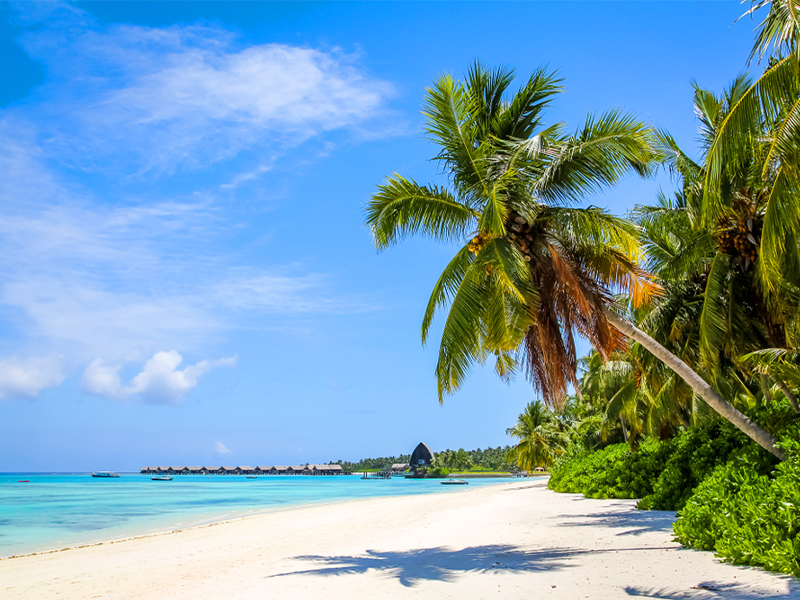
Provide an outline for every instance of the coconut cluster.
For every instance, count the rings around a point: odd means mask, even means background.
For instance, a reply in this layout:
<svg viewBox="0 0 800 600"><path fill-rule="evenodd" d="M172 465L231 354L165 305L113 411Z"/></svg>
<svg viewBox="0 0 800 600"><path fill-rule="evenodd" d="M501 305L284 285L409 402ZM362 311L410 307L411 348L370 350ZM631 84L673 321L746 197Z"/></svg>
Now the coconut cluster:
<svg viewBox="0 0 800 600"><path fill-rule="evenodd" d="M524 217L512 210L510 211L507 223L508 239L514 243L523 255L524 259L529 263L533 257L532 249L534 242L533 230Z"/></svg>
<svg viewBox="0 0 800 600"><path fill-rule="evenodd" d="M469 244L468 249L476 256L480 251L486 244L488 240L484 237L479 234L471 240Z"/></svg>
<svg viewBox="0 0 800 600"><path fill-rule="evenodd" d="M725 254L736 257L742 257L748 263L755 262L758 256L759 239L761 234L762 222L751 217L739 219L735 224L726 218L720 222L721 231L717 236L717 242L720 249Z"/></svg>

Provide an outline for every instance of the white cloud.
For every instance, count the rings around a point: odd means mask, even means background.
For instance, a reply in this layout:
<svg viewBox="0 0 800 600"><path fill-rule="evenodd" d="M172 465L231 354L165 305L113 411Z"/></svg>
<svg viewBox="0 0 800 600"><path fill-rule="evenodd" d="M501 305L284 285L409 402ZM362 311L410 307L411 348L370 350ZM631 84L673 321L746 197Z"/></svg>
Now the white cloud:
<svg viewBox="0 0 800 600"><path fill-rule="evenodd" d="M326 51L274 43L245 46L232 31L218 25L178 25L161 28L126 25L82 25L77 27L31 30L18 38L30 56L46 65L50 79L40 92L56 102L41 103L34 112L38 121L50 127L44 146L50 156L90 171L123 165L128 172L169 172L198 167L234 156L245 148L258 147L273 154L327 131L351 127L386 113L386 100L394 93L392 84L373 77L357 65L356 58L339 50Z"/></svg>
<svg viewBox="0 0 800 600"><path fill-rule="evenodd" d="M107 365L102 359L98 358L91 362L84 372L82 377L81 384L82 389L86 392L96 395L109 398L120 398L124 396L124 392L119 373L122 365Z"/></svg>
<svg viewBox="0 0 800 600"><path fill-rule="evenodd" d="M54 358L31 358L27 359L9 358L0 360L0 399L35 398L43 389L60 385L64 378L59 360Z"/></svg>
<svg viewBox="0 0 800 600"><path fill-rule="evenodd" d="M231 452L226 446L226 445L219 441L215 443L215 448L216 452L222 455L226 455L231 453Z"/></svg>
<svg viewBox="0 0 800 600"><path fill-rule="evenodd" d="M328 277L297 266L271 265L264 247L253 250L250 232L254 209L246 200L256 179L260 188L276 191L260 181L285 166L287 149L315 136L315 148L329 147L334 139L325 132L373 128L384 115L393 86L370 75L355 57L342 52L275 44L246 45L222 25L180 25L164 28L103 24L72 4L22 5L19 24L32 27L18 38L29 55L44 66L45 79L28 97L0 110L0 253L13 258L0 265L0 322L9 333L0 343L0 354L57 355L64 357L57 365L44 361L0 360L0 398L32 397L45 387L59 385L65 374L82 373L83 390L109 398L137 397L149 402L176 402L195 387L204 372L225 362L205 361L180 369L180 354L155 352L166 347L201 356L229 341L231 329L255 327L291 329L290 315L307 320L311 314L362 311L363 301L336 297ZM126 374L127 366L146 362L140 374ZM232 196L244 201L226 205Z"/></svg>
<svg viewBox="0 0 800 600"><path fill-rule="evenodd" d="M204 360L180 370L178 366L182 363L182 356L175 350L158 352L146 362L141 372L132 379L129 385L123 386L119 374L121 366L107 366L102 359L96 359L85 369L82 380L82 388L87 392L95 395L112 398L120 398L137 395L147 402L157 404L173 404L178 402L190 391L196 387L199 377L213 367L222 366L235 366L238 358L232 357L215 360Z"/></svg>

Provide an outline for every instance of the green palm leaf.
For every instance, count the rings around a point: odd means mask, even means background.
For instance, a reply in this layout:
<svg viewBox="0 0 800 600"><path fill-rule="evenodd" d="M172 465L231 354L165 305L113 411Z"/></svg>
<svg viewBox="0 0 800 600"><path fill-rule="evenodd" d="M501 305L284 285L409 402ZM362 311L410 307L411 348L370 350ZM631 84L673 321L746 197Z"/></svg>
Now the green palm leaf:
<svg viewBox="0 0 800 600"><path fill-rule="evenodd" d="M421 186L396 174L386 184L378 187L378 191L372 198L366 209L366 221L372 232L376 247L381 250L409 235L422 233L434 239L445 241L463 239L467 232L474 227L479 213L458 200L447 190L434 186Z"/></svg>

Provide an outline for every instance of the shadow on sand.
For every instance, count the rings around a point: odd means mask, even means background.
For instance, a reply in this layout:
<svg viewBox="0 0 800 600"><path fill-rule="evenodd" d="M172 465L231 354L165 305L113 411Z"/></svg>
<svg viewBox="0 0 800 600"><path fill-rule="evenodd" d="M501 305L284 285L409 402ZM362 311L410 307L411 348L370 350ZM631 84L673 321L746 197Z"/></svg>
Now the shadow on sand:
<svg viewBox="0 0 800 600"><path fill-rule="evenodd" d="M687 590L661 589L629 586L623 589L630 596L638 598L652 598L662 600L684 600L688 599L709 600L723 599L728 600L750 600L770 598L793 599L800 598L800 586L789 577L779 577L788 581L790 587L786 593L776 590L772 592L766 591L762 588L756 591L736 583L726 583L711 581L702 582Z"/></svg>
<svg viewBox="0 0 800 600"><path fill-rule="evenodd" d="M578 527L582 526L601 527L626 529L617 533L617 535L638 535L646 533L672 533L672 525L675 519L675 513L668 511L633 511L623 512L608 511L588 514L563 515L567 520L560 526L571 527Z"/></svg>
<svg viewBox="0 0 800 600"><path fill-rule="evenodd" d="M598 551L563 548L527 549L512 545L486 545L465 548L458 550L440 547L397 552L387 552L368 550L365 555L351 556L322 556L314 555L296 556L296 560L318 563L320 567L277 574L270 577L309 575L330 576L362 574L370 570L382 571L386 576L395 577L403 586L410 587L421 581L454 581L460 574L473 573L500 573L530 571L554 571L574 566L569 559L579 555ZM658 550L661 548L630 548L625 550Z"/></svg>

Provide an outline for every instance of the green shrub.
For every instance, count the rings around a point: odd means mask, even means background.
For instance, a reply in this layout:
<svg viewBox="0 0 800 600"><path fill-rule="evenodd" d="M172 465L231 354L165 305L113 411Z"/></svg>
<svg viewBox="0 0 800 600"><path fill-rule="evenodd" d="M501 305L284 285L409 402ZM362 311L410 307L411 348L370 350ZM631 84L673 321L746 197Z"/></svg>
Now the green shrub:
<svg viewBox="0 0 800 600"><path fill-rule="evenodd" d="M773 457L728 423L719 422L707 428L693 428L670 440L644 443L638 452L632 452L626 444L619 444L594 452L570 446L553 467L549 487L558 492L577 492L593 498L640 498L638 509L679 510L674 527L675 539L687 547L714 551L722 560L800 576L800 423L784 402L749 409L748 414L775 432L782 432L780 446L788 453L789 459L777 465Z"/></svg>
<svg viewBox="0 0 800 600"><path fill-rule="evenodd" d="M708 428L698 428L687 431L670 441L670 455L663 470L653 485L653 492L640 500L636 507L645 510L680 510L699 484L712 473L715 468L729 460L734 453L749 445L744 435L731 426L718 424Z"/></svg>
<svg viewBox="0 0 800 600"><path fill-rule="evenodd" d="M641 498L636 507L646 510L678 510L684 506L696 487L719 466L735 455L753 446L741 432L726 424L716 424L709 428L696 428L682 433L674 439L663 441L646 441L636 452L632 452L627 444L617 444L593 453L571 447L554 466L549 486L553 491L580 493L592 498ZM760 472L767 472L772 462L767 452L755 453L751 451L751 463Z"/></svg>
<svg viewBox="0 0 800 600"><path fill-rule="evenodd" d="M653 486L659 474L663 471L670 452L670 442L644 442L637 452L632 452L627 444L616 444L595 452L578 451L567 455L554 465L549 483L550 488L557 492L581 493L590 498L641 498L653 492Z"/></svg>
<svg viewBox="0 0 800 600"><path fill-rule="evenodd" d="M716 469L710 477L703 481L678 515L678 519L674 525L675 539L685 546L715 551L722 560L736 564L745 564L800 576L800 462L796 453L790 459L778 465L770 475L760 474L753 464L757 460L750 456L739 457Z"/></svg>

